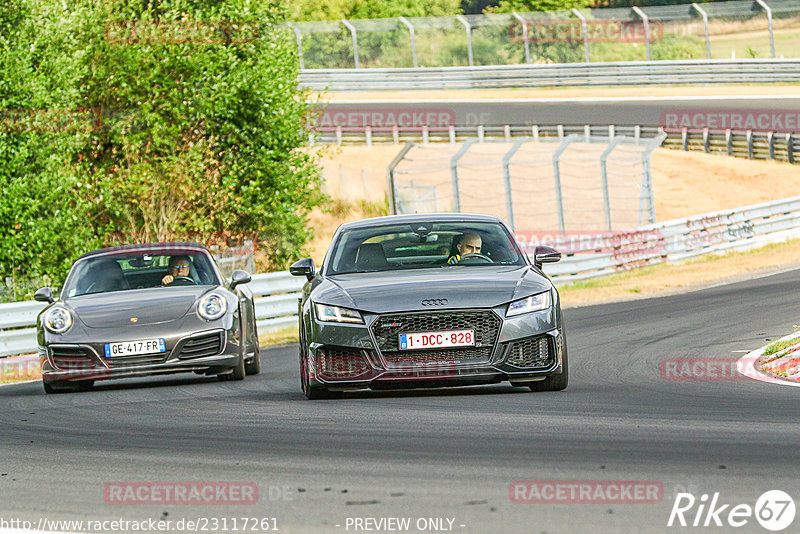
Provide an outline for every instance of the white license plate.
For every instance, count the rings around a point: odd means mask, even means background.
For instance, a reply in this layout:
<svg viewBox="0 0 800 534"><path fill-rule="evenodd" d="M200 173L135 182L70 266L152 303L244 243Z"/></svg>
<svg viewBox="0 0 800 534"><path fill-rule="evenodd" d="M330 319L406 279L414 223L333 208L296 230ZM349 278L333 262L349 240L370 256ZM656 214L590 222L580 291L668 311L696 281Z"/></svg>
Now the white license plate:
<svg viewBox="0 0 800 534"><path fill-rule="evenodd" d="M475 346L475 338L473 330L460 330L456 331L448 331L417 333L403 334L399 334L399 346L400 350L407 350L469 346Z"/></svg>
<svg viewBox="0 0 800 534"><path fill-rule="evenodd" d="M111 357L157 353L166 353L164 337L157 339L153 339L113 343L105 343L105 357Z"/></svg>

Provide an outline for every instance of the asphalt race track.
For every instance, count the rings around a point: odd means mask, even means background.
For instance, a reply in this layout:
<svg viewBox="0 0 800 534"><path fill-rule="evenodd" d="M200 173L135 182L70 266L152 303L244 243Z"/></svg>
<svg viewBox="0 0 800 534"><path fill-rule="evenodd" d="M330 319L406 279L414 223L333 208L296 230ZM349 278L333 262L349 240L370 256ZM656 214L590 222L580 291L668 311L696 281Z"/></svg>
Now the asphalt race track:
<svg viewBox="0 0 800 534"><path fill-rule="evenodd" d="M418 532L417 521L444 517L441 529L467 533L732 531L733 527L666 527L677 492L719 494L719 503L732 505L719 517L724 521L734 504L754 506L761 493L775 488L800 498L800 414L797 409L798 389L749 380L673 381L662 379L659 363L666 358L735 358L791 331L800 316L800 269L744 282L674 296L565 310L571 361L571 386L561 393L533 393L503 385L420 392L365 392L334 401L307 401L300 391L296 345L262 352L262 374L239 382L222 382L192 375L99 384L93 392L44 396L39 382L0 387L0 519L57 520L276 518L279 532L355 532L353 518L411 518L409 532ZM256 482L260 497L255 505L117 505L104 502L105 484L123 482L199 481ZM651 504L518 504L510 501L509 484L519 480L552 481L649 481L664 486L659 502ZM738 532L766 532L752 516ZM685 515L691 522L698 506Z"/></svg>
<svg viewBox="0 0 800 534"><path fill-rule="evenodd" d="M374 113L386 120L387 115L399 116L404 112L414 114L433 113L433 117L443 116L455 126L552 125L604 125L633 126L637 125L653 127L664 126L664 114L678 111L715 113L734 110L743 111L747 110L796 112L800 107L800 97L783 95L745 95L741 96L595 97L563 98L532 98L461 100L457 99L387 100L335 100L325 105L326 115L320 119L322 125L333 126L340 125L344 127L362 125L362 113L370 116ZM440 126L445 125L434 122L428 126ZM374 127L384 124L370 124Z"/></svg>

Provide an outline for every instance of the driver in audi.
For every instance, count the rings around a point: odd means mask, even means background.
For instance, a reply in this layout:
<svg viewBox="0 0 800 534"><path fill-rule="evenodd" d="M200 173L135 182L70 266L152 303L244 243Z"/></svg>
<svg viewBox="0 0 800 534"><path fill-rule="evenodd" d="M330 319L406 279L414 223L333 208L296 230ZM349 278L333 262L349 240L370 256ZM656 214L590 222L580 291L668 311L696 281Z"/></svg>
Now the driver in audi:
<svg viewBox="0 0 800 534"><path fill-rule="evenodd" d="M467 232L461 236L456 246L458 253L448 259L447 264L456 264L460 262L463 256L470 254L480 254L482 245L482 239L477 233L471 232Z"/></svg>
<svg viewBox="0 0 800 534"><path fill-rule="evenodd" d="M162 278L162 285L165 286L169 285L174 281L175 277L190 277L190 261L188 256L180 256L171 256L169 263L169 273Z"/></svg>

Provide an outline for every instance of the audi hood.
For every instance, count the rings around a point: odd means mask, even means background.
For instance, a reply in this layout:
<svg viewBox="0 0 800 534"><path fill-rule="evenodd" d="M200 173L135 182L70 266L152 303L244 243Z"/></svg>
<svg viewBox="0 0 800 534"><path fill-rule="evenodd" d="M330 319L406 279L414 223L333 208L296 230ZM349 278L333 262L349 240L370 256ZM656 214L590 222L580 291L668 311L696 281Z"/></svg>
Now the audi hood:
<svg viewBox="0 0 800 534"><path fill-rule="evenodd" d="M451 266L429 269L344 274L328 276L313 290L311 297L314 302L356 309L371 313L387 313L417 309L426 309L422 300L439 300L435 304L435 309L448 309L483 308L499 306L552 288L551 282L530 266L474 266ZM447 304L442 303L443 298L447 300Z"/></svg>

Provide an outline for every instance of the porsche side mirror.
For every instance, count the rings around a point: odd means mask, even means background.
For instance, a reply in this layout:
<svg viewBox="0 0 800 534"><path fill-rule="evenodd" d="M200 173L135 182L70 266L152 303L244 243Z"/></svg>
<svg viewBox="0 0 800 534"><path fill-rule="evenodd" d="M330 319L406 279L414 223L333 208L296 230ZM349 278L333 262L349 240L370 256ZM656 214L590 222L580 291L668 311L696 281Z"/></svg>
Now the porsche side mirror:
<svg viewBox="0 0 800 534"><path fill-rule="evenodd" d="M37 290L34 294L34 300L40 302L53 303L55 300L52 295L51 287L44 287Z"/></svg>
<svg viewBox="0 0 800 534"><path fill-rule="evenodd" d="M561 253L551 247L543 246L537 246L534 251L534 265L541 270L544 263L554 263L560 261L561 257Z"/></svg>
<svg viewBox="0 0 800 534"><path fill-rule="evenodd" d="M252 279L251 275L247 272L243 270L234 270L232 274L229 289L233 290L237 285L249 283Z"/></svg>
<svg viewBox="0 0 800 534"><path fill-rule="evenodd" d="M296 276L305 276L309 281L314 279L315 275L315 268L314 263L312 258L305 258L298 261L291 265L289 270L291 275Z"/></svg>

